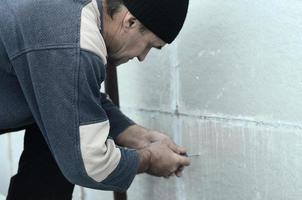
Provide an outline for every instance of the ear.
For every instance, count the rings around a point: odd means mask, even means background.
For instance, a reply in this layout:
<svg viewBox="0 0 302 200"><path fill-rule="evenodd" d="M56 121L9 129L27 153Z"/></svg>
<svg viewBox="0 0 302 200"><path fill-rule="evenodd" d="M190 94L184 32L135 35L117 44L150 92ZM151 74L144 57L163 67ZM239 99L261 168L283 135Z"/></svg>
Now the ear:
<svg viewBox="0 0 302 200"><path fill-rule="evenodd" d="M136 29L134 28L139 27L138 24L139 26L139 21L129 12L127 12L123 20L123 28L127 31L131 30L132 29Z"/></svg>

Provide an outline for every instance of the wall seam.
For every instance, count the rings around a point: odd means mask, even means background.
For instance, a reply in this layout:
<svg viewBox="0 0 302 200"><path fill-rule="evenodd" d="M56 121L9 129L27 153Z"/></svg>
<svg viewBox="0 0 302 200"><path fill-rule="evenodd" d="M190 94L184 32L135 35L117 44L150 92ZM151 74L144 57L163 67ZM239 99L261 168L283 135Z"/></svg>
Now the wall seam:
<svg viewBox="0 0 302 200"><path fill-rule="evenodd" d="M293 129L302 130L302 124L298 123L294 123L283 121L279 121L259 120L247 117L243 117L239 116L238 117L225 115L220 115L209 113L204 113L200 115L181 112L177 110L177 112L172 112L159 110L155 109L137 108L123 106L121 108L124 112L129 111L141 112L152 113L164 114L165 115L192 118L196 118L204 120L209 120L226 122L231 123L241 123L267 127L274 128L288 128Z"/></svg>

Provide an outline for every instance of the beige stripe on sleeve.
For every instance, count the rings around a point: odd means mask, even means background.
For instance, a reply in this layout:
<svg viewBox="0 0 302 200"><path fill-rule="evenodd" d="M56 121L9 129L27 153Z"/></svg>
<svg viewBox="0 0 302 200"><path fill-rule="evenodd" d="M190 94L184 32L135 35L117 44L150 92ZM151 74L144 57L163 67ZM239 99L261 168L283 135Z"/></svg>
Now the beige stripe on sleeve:
<svg viewBox="0 0 302 200"><path fill-rule="evenodd" d="M119 149L115 145L114 141L110 139L107 139L109 132L109 120L99 123L88 125L80 126L80 142L81 152L87 174L93 179L99 182L105 179L108 175L112 173L117 166L119 162L121 157L121 153Z"/></svg>
<svg viewBox="0 0 302 200"><path fill-rule="evenodd" d="M105 43L99 29L100 25L100 12L99 12L96 0L93 0L82 9L81 20L80 40L80 44L81 48L92 52L99 56L100 56L104 63L104 65L107 64L107 51Z"/></svg>

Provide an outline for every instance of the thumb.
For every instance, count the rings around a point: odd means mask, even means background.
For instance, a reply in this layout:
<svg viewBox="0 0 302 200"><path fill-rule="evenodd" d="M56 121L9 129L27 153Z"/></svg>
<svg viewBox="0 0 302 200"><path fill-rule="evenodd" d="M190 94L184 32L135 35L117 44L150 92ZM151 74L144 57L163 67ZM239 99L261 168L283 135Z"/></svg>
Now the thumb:
<svg viewBox="0 0 302 200"><path fill-rule="evenodd" d="M178 147L179 154L186 154L187 152L186 148L182 147Z"/></svg>
<svg viewBox="0 0 302 200"><path fill-rule="evenodd" d="M189 166L191 163L189 158L185 156L179 155L179 165L184 166Z"/></svg>

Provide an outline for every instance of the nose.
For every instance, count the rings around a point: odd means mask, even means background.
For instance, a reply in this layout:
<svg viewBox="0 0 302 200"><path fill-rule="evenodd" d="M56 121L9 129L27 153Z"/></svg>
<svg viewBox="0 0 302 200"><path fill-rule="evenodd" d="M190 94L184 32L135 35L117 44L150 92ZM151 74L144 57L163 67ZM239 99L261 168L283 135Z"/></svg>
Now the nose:
<svg viewBox="0 0 302 200"><path fill-rule="evenodd" d="M140 62L144 61L146 57L150 50L151 49L148 49L146 50L137 57Z"/></svg>
<svg viewBox="0 0 302 200"><path fill-rule="evenodd" d="M142 54L137 57L140 62L144 61L147 55L146 53L144 54Z"/></svg>

